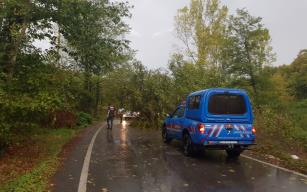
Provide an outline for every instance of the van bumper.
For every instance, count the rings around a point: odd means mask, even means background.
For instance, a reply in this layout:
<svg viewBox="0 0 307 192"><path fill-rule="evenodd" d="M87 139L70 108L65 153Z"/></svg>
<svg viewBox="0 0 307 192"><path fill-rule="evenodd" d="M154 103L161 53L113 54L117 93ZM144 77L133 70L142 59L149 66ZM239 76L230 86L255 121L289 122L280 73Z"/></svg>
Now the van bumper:
<svg viewBox="0 0 307 192"><path fill-rule="evenodd" d="M253 141L206 141L207 142L203 143L203 146L208 149L229 149L236 148L247 149L251 146L255 145L257 144Z"/></svg>

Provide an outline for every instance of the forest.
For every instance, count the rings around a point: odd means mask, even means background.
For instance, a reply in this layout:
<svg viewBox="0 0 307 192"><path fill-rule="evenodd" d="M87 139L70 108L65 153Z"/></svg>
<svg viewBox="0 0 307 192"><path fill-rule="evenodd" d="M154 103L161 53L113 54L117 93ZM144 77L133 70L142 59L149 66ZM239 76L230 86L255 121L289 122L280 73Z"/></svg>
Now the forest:
<svg viewBox="0 0 307 192"><path fill-rule="evenodd" d="M130 30L125 21L130 15L131 4L104 0L67 0L63 1L45 0L0 0L0 154L4 154L8 148L20 142L20 136L29 138L43 130L54 130L62 128L73 128L90 124L93 119L102 118L108 103L112 103L117 107L123 107L132 111L139 111L141 116L134 124L144 128L159 129L162 121L190 92L213 87L228 87L245 89L251 97L255 116L258 142L257 151L268 152L285 159L290 159L284 153L298 153L303 161L289 162L302 170L307 170L307 50L298 50L298 54L293 63L274 65L275 55L271 43L270 32L262 22L262 18L252 15L245 9L238 9L235 14L230 14L227 7L221 4L219 0L192 0L189 5L179 10L175 18L175 35L182 43L181 49L172 53L166 68L156 69L149 68L135 58L135 53L126 37ZM37 46L41 42L48 42L48 47Z"/></svg>

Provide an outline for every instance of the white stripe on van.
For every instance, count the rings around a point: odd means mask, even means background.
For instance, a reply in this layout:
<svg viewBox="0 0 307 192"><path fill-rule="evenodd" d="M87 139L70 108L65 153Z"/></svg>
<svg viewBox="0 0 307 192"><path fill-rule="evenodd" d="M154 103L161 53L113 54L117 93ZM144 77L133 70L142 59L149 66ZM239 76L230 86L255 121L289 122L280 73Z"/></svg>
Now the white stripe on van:
<svg viewBox="0 0 307 192"><path fill-rule="evenodd" d="M224 127L224 125L221 125L219 131L217 135L218 138L220 134Z"/></svg>
<svg viewBox="0 0 307 192"><path fill-rule="evenodd" d="M247 130L245 126L243 125L241 125L242 130L243 130L245 135L246 135L247 138L250 138L250 136L247 132Z"/></svg>
<svg viewBox="0 0 307 192"><path fill-rule="evenodd" d="M212 128L212 130L209 137L212 137L213 133L214 133L216 128L217 128L217 125L214 125Z"/></svg>

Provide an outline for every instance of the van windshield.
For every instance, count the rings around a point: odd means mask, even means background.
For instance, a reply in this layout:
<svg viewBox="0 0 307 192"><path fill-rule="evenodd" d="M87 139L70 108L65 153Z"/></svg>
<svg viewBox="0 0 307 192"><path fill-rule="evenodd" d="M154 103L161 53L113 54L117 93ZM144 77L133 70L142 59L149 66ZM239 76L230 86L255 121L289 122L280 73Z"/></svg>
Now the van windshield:
<svg viewBox="0 0 307 192"><path fill-rule="evenodd" d="M213 114L214 115L242 115L246 113L246 106L244 97L242 95L232 94L213 94L209 99L209 104L208 109L209 113Z"/></svg>

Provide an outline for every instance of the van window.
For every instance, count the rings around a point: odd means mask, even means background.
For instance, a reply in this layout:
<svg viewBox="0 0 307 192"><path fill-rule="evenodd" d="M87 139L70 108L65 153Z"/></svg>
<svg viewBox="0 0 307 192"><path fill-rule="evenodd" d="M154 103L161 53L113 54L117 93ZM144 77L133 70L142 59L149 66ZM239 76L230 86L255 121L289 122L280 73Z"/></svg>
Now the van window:
<svg viewBox="0 0 307 192"><path fill-rule="evenodd" d="M201 97L202 96L198 95L196 96L191 96L189 102L189 109L199 109Z"/></svg>
<svg viewBox="0 0 307 192"><path fill-rule="evenodd" d="M208 109L209 113L216 115L225 115L223 114L230 115L242 115L246 113L246 106L244 97L242 95L232 94L214 94L216 95L212 95L209 99L209 104Z"/></svg>
<svg viewBox="0 0 307 192"><path fill-rule="evenodd" d="M180 118L184 116L184 107L182 107L178 108L175 112L174 111L173 118Z"/></svg>

